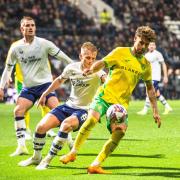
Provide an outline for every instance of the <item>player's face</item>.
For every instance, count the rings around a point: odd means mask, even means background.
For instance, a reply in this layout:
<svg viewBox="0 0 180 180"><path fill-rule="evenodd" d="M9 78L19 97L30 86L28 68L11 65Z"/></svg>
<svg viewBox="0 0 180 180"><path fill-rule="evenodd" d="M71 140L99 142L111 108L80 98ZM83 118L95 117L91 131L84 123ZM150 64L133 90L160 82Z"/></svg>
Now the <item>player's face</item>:
<svg viewBox="0 0 180 180"><path fill-rule="evenodd" d="M156 45L155 42L150 42L150 43L148 47L149 51L151 52L155 50L156 49Z"/></svg>
<svg viewBox="0 0 180 180"><path fill-rule="evenodd" d="M134 40L134 46L135 54L138 56L140 56L146 52L149 44L149 42L142 38L138 36L136 36Z"/></svg>
<svg viewBox="0 0 180 180"><path fill-rule="evenodd" d="M97 54L97 52L96 51L92 51L86 48L82 49L81 48L81 52L80 56L79 56L81 61L84 68L88 68L89 69L94 62L96 58Z"/></svg>
<svg viewBox="0 0 180 180"><path fill-rule="evenodd" d="M35 36L36 29L35 22L32 20L24 20L21 25L21 29L20 27L21 31L21 34L22 32L23 36L33 36L31 37Z"/></svg>

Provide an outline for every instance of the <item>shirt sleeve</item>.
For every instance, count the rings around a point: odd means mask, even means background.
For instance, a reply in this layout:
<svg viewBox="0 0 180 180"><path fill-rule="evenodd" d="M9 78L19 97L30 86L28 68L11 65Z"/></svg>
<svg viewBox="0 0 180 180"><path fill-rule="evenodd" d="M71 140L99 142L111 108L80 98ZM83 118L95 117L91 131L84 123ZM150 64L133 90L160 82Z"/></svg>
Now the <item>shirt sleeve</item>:
<svg viewBox="0 0 180 180"><path fill-rule="evenodd" d="M13 68L16 63L17 59L16 58L15 52L12 44L8 52L8 54L6 59L6 63L5 68L3 72L2 77L0 83L0 88L4 89L5 86L8 80L10 79Z"/></svg>
<svg viewBox="0 0 180 180"><path fill-rule="evenodd" d="M6 59L6 63L7 67L10 67L15 65L17 61L16 55L14 47L14 45L12 44L8 52L7 58Z"/></svg>
<svg viewBox="0 0 180 180"><path fill-rule="evenodd" d="M71 67L69 65L65 67L62 73L59 77L63 79L69 79L70 75Z"/></svg>
<svg viewBox="0 0 180 180"><path fill-rule="evenodd" d="M142 78L143 81L152 81L152 71L151 64L148 62L147 64L144 72Z"/></svg>
<svg viewBox="0 0 180 180"><path fill-rule="evenodd" d="M48 46L48 54L49 54L54 57L58 59L59 60L63 60L68 63L68 64L73 62L71 58L70 58L56 46L53 42L46 40L46 42Z"/></svg>
<svg viewBox="0 0 180 180"><path fill-rule="evenodd" d="M164 62L164 58L162 54L159 52L158 55L158 60L160 63Z"/></svg>
<svg viewBox="0 0 180 180"><path fill-rule="evenodd" d="M117 48L115 49L108 54L108 55L103 58L103 60L105 64L106 67L109 68L115 65L116 65L117 56L119 55L119 49L121 48Z"/></svg>

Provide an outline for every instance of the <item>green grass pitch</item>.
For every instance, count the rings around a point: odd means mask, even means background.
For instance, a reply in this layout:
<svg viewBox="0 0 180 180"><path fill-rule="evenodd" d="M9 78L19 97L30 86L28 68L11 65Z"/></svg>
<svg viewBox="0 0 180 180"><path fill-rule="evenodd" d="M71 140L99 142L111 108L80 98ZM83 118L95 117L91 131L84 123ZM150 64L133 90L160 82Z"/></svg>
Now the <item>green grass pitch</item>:
<svg viewBox="0 0 180 180"><path fill-rule="evenodd" d="M11 180L17 179L18 180L27 180L31 179L34 180L38 179L39 180L76 179L80 180L81 179L109 179L138 180L145 179L149 180L164 179L180 179L180 101L169 101L174 111L168 115L161 115L162 121L162 125L159 130L154 122L151 112L145 116L136 115L136 112L140 110L143 106L143 102L137 101L131 101L129 109L129 126L126 135L112 155L102 164L105 169L114 172L110 175L91 175L87 174L86 170L89 165L95 158L98 153L109 136L109 133L106 128L105 119L103 119L101 124L97 124L93 130L89 138L80 150L76 161L67 165L59 164L59 157L69 151L67 146L65 145L63 150L59 152L58 156L53 160L48 170L42 171L37 171L34 166L26 167L18 167L17 163L22 160L26 159L31 156L33 152L32 145L32 141L27 141L27 146L31 155L15 157L8 157L16 148L16 142L13 119L13 105L0 104L0 179ZM33 132L37 123L41 119L39 111L35 106L31 111L31 128ZM46 144L43 151L43 156L47 153L52 142L52 138L47 138ZM163 108L161 104L159 104L160 114L163 112ZM77 133L73 133L73 137L75 137Z"/></svg>

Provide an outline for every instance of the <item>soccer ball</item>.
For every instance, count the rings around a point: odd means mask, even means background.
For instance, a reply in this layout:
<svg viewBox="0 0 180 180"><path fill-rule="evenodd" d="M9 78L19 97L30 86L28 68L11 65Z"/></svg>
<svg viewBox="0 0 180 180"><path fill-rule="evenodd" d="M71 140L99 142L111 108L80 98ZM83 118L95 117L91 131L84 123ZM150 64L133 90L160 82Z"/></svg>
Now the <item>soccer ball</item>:
<svg viewBox="0 0 180 180"><path fill-rule="evenodd" d="M127 112L126 110L122 105L118 104L113 104L115 105L111 105L108 109L106 113L106 116L107 120L108 120L112 123L120 124L120 123L124 122L127 116Z"/></svg>

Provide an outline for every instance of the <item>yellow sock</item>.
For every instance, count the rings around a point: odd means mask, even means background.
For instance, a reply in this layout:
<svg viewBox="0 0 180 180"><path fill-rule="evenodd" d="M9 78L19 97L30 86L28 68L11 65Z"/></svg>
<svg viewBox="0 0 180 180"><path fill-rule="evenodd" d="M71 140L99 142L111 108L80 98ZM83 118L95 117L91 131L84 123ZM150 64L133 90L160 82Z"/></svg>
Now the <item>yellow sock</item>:
<svg viewBox="0 0 180 180"><path fill-rule="evenodd" d="M27 131L29 128L30 130L30 114L28 110L25 114L25 121Z"/></svg>
<svg viewBox="0 0 180 180"><path fill-rule="evenodd" d="M43 117L51 110L46 106L40 106L41 110L41 116Z"/></svg>
<svg viewBox="0 0 180 180"><path fill-rule="evenodd" d="M73 149L78 150L79 150L80 147L85 141L88 137L91 131L91 130L95 125L98 121L95 117L91 116L89 116L87 120L84 123L80 129L75 140Z"/></svg>
<svg viewBox="0 0 180 180"><path fill-rule="evenodd" d="M115 149L118 145L120 140L121 140L124 135L124 133L120 132L122 131L117 130L113 132L112 133L111 138L105 143L101 151L98 155L94 162L98 162L99 164L105 160Z"/></svg>

